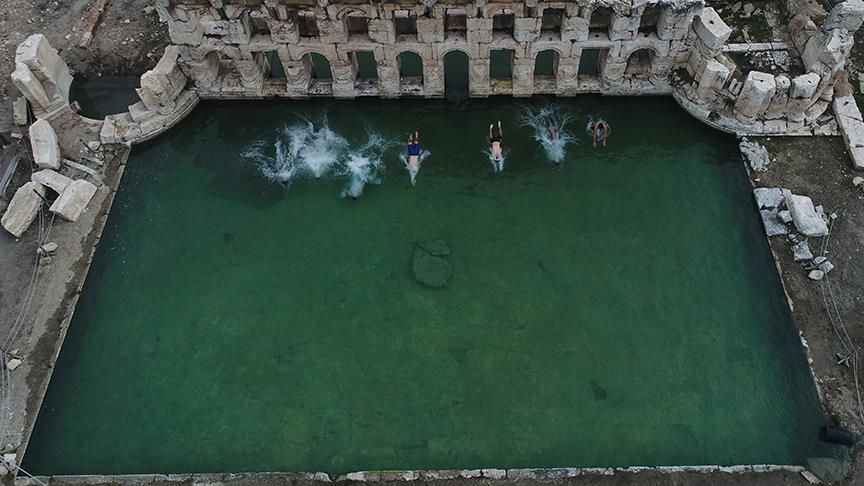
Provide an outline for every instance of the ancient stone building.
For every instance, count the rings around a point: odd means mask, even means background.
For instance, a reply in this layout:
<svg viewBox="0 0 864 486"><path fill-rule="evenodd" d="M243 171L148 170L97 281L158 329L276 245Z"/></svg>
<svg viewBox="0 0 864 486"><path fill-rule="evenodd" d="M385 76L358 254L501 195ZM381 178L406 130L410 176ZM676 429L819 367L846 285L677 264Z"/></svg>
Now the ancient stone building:
<svg viewBox="0 0 864 486"><path fill-rule="evenodd" d="M526 1L522 2L410 1L391 2L274 0L173 0L158 2L161 18L168 23L171 40L178 48L181 66L203 96L236 97L286 96L292 98L323 95L346 99L361 96L399 97L404 96L443 97L446 91L480 97L499 94L518 96L537 94L573 95L580 93L669 94L673 66L686 64L690 54L687 39L693 19L703 8L702 0L616 1Z"/></svg>

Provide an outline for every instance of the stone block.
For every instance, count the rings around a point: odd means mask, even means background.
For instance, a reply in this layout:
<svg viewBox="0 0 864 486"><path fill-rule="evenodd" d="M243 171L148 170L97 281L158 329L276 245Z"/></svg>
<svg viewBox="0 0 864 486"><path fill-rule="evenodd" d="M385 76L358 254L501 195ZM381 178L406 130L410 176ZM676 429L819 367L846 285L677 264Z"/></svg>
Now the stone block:
<svg viewBox="0 0 864 486"><path fill-rule="evenodd" d="M395 40L395 32L392 20L384 19L370 19L368 22L368 33L369 37L372 41L384 44L392 44Z"/></svg>
<svg viewBox="0 0 864 486"><path fill-rule="evenodd" d="M35 182L30 181L22 185L15 193L0 221L4 229L5 229L14 236L18 238L27 230L38 214L45 194L45 190L43 186Z"/></svg>
<svg viewBox="0 0 864 486"><path fill-rule="evenodd" d="M69 221L74 222L78 219L97 190L96 186L85 180L76 180L71 182L63 192L50 207L51 211Z"/></svg>
<svg viewBox="0 0 864 486"><path fill-rule="evenodd" d="M289 19L287 20L278 20L272 19L268 21L271 39L276 43L291 44L299 42L299 31L293 19Z"/></svg>
<svg viewBox="0 0 864 486"><path fill-rule="evenodd" d="M790 195L785 198L785 202L790 213L794 224L798 231L808 237L821 237L828 235L828 227L824 220L817 214L812 201L809 197L796 195Z"/></svg>
<svg viewBox="0 0 864 486"><path fill-rule="evenodd" d="M249 19L248 12L244 11L238 18L227 20L210 20L201 22L205 35L221 37L223 42L230 44L235 44L239 45L248 44L251 38L251 29L249 23Z"/></svg>
<svg viewBox="0 0 864 486"><path fill-rule="evenodd" d="M821 26L822 30L843 29L852 33L856 32L861 26L864 21L864 3L860 0L846 0L835 5Z"/></svg>
<svg viewBox="0 0 864 486"><path fill-rule="evenodd" d="M561 36L563 41L572 41L583 42L588 39L589 29L589 20L584 18L575 16L571 17L564 17Z"/></svg>
<svg viewBox="0 0 864 486"><path fill-rule="evenodd" d="M31 143L34 163L41 168L56 169L60 168L60 150L55 131L48 121L41 119L31 125L29 129L29 135Z"/></svg>
<svg viewBox="0 0 864 486"><path fill-rule="evenodd" d="M53 118L59 113L69 111L69 90L72 80L72 76L66 64L42 34L35 34L30 36L17 47L15 57L15 69L12 74L12 81L31 103L32 109L38 118Z"/></svg>
<svg viewBox="0 0 864 486"><path fill-rule="evenodd" d="M791 84L789 92L789 97L793 99L809 99L813 98L820 83L820 76L815 73L808 73L794 78L791 80Z"/></svg>
<svg viewBox="0 0 864 486"><path fill-rule="evenodd" d="M70 178L50 169L43 169L32 174L31 180L36 183L51 189L59 195L65 190L72 181Z"/></svg>
<svg viewBox="0 0 864 486"><path fill-rule="evenodd" d="M13 103L13 120L16 125L23 126L27 124L28 117L27 110L27 99L23 96L19 96Z"/></svg>
<svg viewBox="0 0 864 486"><path fill-rule="evenodd" d="M326 19L318 20L319 35L321 43L326 44L335 44L342 43L347 41L347 33L344 25L341 21Z"/></svg>
<svg viewBox="0 0 864 486"><path fill-rule="evenodd" d="M539 36L539 32L540 28L539 19L535 18L515 18L514 37L517 42L530 42L536 40Z"/></svg>
<svg viewBox="0 0 864 486"><path fill-rule="evenodd" d="M490 18L467 18L467 41L470 43L491 43L493 38L492 33L493 20Z"/></svg>
<svg viewBox="0 0 864 486"><path fill-rule="evenodd" d="M422 43L427 43L442 42L444 39L444 31L443 20L440 18L435 18L419 17L417 21L418 40Z"/></svg>
<svg viewBox="0 0 864 486"><path fill-rule="evenodd" d="M805 69L809 72L815 72L834 71L842 68L854 42L853 35L844 30L832 30L827 32L820 31L809 39L802 55L802 59Z"/></svg>
<svg viewBox="0 0 864 486"><path fill-rule="evenodd" d="M773 75L756 71L751 71L748 75L744 82L740 93L735 103L735 110L741 121L746 121L751 120L765 112L776 91L776 83Z"/></svg>
<svg viewBox="0 0 864 486"><path fill-rule="evenodd" d="M702 12L694 21L693 26L698 37L704 44L708 48L713 51L719 52L732 33L732 29L724 22L713 8L707 7Z"/></svg>

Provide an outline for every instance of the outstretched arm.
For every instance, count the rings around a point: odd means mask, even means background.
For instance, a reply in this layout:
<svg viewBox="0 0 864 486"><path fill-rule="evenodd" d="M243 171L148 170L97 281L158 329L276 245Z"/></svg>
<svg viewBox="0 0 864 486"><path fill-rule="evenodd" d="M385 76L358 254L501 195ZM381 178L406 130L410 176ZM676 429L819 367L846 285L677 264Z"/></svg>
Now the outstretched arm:
<svg viewBox="0 0 864 486"><path fill-rule="evenodd" d="M415 143L419 143L419 131L415 131Z"/></svg>
<svg viewBox="0 0 864 486"><path fill-rule="evenodd" d="M502 125L500 120L499 119L498 124L499 135L503 136L503 130Z"/></svg>

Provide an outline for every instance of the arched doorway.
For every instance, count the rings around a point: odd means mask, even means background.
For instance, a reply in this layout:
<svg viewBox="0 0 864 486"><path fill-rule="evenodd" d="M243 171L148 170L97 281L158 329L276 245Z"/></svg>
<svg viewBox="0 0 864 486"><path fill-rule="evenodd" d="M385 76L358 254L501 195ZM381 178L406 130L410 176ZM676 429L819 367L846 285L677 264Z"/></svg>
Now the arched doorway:
<svg viewBox="0 0 864 486"><path fill-rule="evenodd" d="M399 68L400 80L400 88L404 91L412 92L414 88L422 88L423 84L423 65L422 58L416 53L409 51L404 51L397 55L397 63Z"/></svg>
<svg viewBox="0 0 864 486"><path fill-rule="evenodd" d="M650 49L639 49L635 51L628 57L625 72L626 75L639 76L646 76L651 74L654 57L654 52Z"/></svg>
<svg viewBox="0 0 864 486"><path fill-rule="evenodd" d="M536 92L543 93L554 93L557 84L558 54L555 50L550 49L539 52L536 56L534 70L534 88Z"/></svg>
<svg viewBox="0 0 864 486"><path fill-rule="evenodd" d="M332 73L330 63L326 57L319 53L315 52L303 56L308 58L310 67L311 79L316 80L332 80Z"/></svg>
<svg viewBox="0 0 864 486"><path fill-rule="evenodd" d="M445 94L448 99L455 100L467 98L469 93L469 60L467 54L461 51L454 50L447 53L444 58L445 84Z"/></svg>

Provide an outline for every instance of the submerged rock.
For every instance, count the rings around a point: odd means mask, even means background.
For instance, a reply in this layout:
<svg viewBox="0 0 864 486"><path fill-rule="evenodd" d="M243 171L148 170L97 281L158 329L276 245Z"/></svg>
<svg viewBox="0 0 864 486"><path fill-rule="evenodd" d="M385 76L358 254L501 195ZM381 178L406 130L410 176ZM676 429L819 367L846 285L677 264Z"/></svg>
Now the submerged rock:
<svg viewBox="0 0 864 486"><path fill-rule="evenodd" d="M415 279L419 282L427 286L434 288L447 288L453 269L452 265L445 259L441 257L432 255L423 251L415 251L412 267Z"/></svg>
<svg viewBox="0 0 864 486"><path fill-rule="evenodd" d="M826 222L817 212L810 198L805 196L789 195L785 200L792 217L795 227L803 234L810 237L819 237L828 235L828 228Z"/></svg>
<svg viewBox="0 0 864 486"><path fill-rule="evenodd" d="M450 249L447 243L442 240L422 240L417 243L417 247L434 256L446 256L450 255Z"/></svg>

